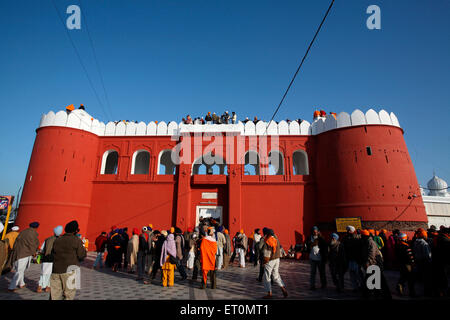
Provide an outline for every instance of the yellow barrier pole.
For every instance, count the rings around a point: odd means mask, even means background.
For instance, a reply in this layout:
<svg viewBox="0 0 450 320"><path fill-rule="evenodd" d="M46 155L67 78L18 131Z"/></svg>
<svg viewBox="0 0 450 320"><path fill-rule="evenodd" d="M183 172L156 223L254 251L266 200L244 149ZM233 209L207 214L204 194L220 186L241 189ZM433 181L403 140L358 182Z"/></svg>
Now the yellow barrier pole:
<svg viewBox="0 0 450 320"><path fill-rule="evenodd" d="M6 233L9 220L11 210L12 206L10 204L8 207L7 218L6 216L5 224L1 240L4 240Z"/></svg>

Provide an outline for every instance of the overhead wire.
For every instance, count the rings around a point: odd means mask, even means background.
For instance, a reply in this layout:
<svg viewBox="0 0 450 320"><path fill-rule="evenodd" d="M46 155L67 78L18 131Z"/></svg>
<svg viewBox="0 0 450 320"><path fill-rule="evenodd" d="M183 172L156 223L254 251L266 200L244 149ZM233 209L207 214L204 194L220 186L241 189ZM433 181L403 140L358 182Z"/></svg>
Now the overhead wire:
<svg viewBox="0 0 450 320"><path fill-rule="evenodd" d="M110 119L100 98L96 90L90 77L86 67L83 62L81 58L81 56L72 38L68 29L64 23L64 21L56 5L54 0L51 0L53 5L62 24L65 30L71 44L75 52L79 62L83 69L90 85L101 107L103 112L108 119Z"/></svg>
<svg viewBox="0 0 450 320"><path fill-rule="evenodd" d="M113 119L112 109L104 82L103 74L102 73L99 62L98 61L97 54L95 49L94 42L89 29L87 14L87 11L82 3L82 0L79 0L81 10L82 10L84 18L84 22L86 25L86 29L87 33L90 43L94 58L99 75L102 86L104 93L107 106L109 109L110 114L112 119Z"/></svg>
<svg viewBox="0 0 450 320"><path fill-rule="evenodd" d="M275 116L278 112L288 93L293 83L303 64L309 52L327 17L329 13L330 12L335 0L332 0L319 26L316 31L314 36L309 45L298 67L287 88L271 119L267 124L265 132L266 135L268 127Z"/></svg>

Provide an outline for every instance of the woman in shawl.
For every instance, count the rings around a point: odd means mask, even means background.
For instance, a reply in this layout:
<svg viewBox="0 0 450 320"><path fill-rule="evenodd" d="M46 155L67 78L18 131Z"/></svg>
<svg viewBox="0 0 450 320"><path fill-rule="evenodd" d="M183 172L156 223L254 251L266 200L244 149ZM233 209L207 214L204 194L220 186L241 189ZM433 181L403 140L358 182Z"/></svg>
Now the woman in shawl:
<svg viewBox="0 0 450 320"><path fill-rule="evenodd" d="M134 228L132 234L133 234L129 241L128 240L127 253L127 260L129 263L129 269L130 267L129 273L134 273L135 271L135 267L137 264L137 254L139 247L139 230L136 228Z"/></svg>
<svg viewBox="0 0 450 320"><path fill-rule="evenodd" d="M162 284L165 288L167 285L170 287L174 285L174 276L175 264L170 263L170 260L175 258L177 253L176 250L176 244L174 238L174 234L169 234L163 244L162 249L160 261L161 268L163 272L162 273Z"/></svg>

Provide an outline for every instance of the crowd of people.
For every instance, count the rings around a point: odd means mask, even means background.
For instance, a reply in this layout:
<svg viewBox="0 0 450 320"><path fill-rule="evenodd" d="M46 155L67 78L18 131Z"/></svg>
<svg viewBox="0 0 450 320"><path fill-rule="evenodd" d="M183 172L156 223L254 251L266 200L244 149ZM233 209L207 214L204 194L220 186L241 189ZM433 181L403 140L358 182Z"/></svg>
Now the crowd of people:
<svg viewBox="0 0 450 320"><path fill-rule="evenodd" d="M234 124L238 123L237 114L233 111L230 116L229 111L225 111L221 116L217 115L214 111L211 115L211 112L208 112L205 117L197 117L193 119L189 114L184 118L182 118L182 123L185 124ZM286 122L289 123L292 121L296 121L300 124L302 121L301 119L291 120L286 118ZM256 125L260 120L255 116L252 122ZM245 124L251 120L247 116L242 122Z"/></svg>
<svg viewBox="0 0 450 320"><path fill-rule="evenodd" d="M182 282L188 278L186 268L192 271L192 280L196 280L201 275L201 284L200 288L205 289L209 277L211 289L215 289L217 285L216 271L228 268L238 256L239 267L245 268L246 259L260 265L260 273L257 281L263 281L266 292L266 298L272 297L271 282L275 281L281 288L283 295L287 297L287 291L278 272L280 259L283 251L273 229L263 228L263 235L259 235L259 229L255 230L250 241L242 229L231 239L228 231L215 220L210 218L201 218L198 226L194 228L188 228L184 233L179 227L173 227L168 230L155 230L152 225L145 226L140 230L133 228L131 239L128 235L126 228L121 229L114 225L109 233L102 232L95 241L97 256L92 268L100 268L107 267L116 272L120 270L130 273L136 274L136 280L148 285L154 280L159 270L161 274L162 286L174 286L175 270L179 272ZM251 247L249 251L249 242Z"/></svg>
<svg viewBox="0 0 450 320"><path fill-rule="evenodd" d="M80 286L79 281L80 269L78 265L87 255L87 250L80 236L78 222L75 219L64 226L56 226L53 230L53 235L49 237L40 245L37 230L39 226L39 222L33 222L29 224L29 227L21 232L18 226L14 226L6 235L5 239L0 241L0 266L1 274L3 275L13 271L14 274L7 291L14 292L26 286L24 279L25 273L30 266L32 262L40 263L41 267L41 272L37 292L50 292L50 300L70 300L74 299L77 289ZM0 223L0 233L5 227Z"/></svg>
<svg viewBox="0 0 450 320"><path fill-rule="evenodd" d="M393 298L383 272L387 270L394 270L400 272L396 288L397 293L401 296L406 294L406 287L410 297L418 296L415 288L418 281L423 284L425 297L438 297L449 296L448 281L448 276L450 261L450 229L442 226L439 231L433 225L427 231L421 228L415 231L411 240L407 234L396 229L388 236L387 230L357 230L352 226L347 226L347 233L343 235L341 240L337 233L332 233L330 239L326 240L321 234L318 228L314 227L311 235L299 250L309 255L311 268L310 277L310 289L315 290L316 277L317 269L319 272L321 287L327 288L326 265L328 264L332 280L337 290L341 292L344 288L344 275L348 270L353 291L362 293L365 298L372 294L389 299ZM374 265L379 267L381 278L381 290L369 290L367 286L367 280L370 275L367 269Z"/></svg>
<svg viewBox="0 0 450 320"><path fill-rule="evenodd" d="M236 113L234 112L230 115L228 111L226 111L221 115L219 115L214 112L213 113L209 112L203 117L197 117L193 119L189 114L184 118L182 118L182 123L185 124L236 124L238 121ZM327 113L323 110L315 110L313 114L313 119L315 120L318 118L327 118ZM301 125L303 120L299 118L294 120L288 119L285 120L288 124L294 121ZM333 117L336 119L338 115L334 112L329 112L328 115ZM256 115L252 122L256 125L260 120ZM247 116L242 122L245 124L251 120ZM277 120L274 122L278 124Z"/></svg>
<svg viewBox="0 0 450 320"><path fill-rule="evenodd" d="M211 289L217 288L216 274L221 270L229 268L237 260L238 267L245 268L247 262L260 269L256 281L263 283L266 300L272 298L272 285L278 285L284 298L289 295L279 272L281 258L290 256L293 251L300 251L310 262L310 290L316 290L316 276L318 271L322 290L327 287L326 268L327 264L335 288L339 292L344 291L344 275L348 272L353 291L361 293L364 298L372 296L391 299L392 295L384 275L384 270L397 270L399 274L396 290L399 295L417 296L416 284L419 280L423 285L425 297L437 297L448 296L448 271L450 259L450 228L441 227L438 231L434 226L427 230L419 228L410 240L406 233L395 230L390 234L385 230L360 230L348 225L345 234L332 233L329 239L325 239L317 227L313 227L309 236L304 243L291 247L287 255L272 228L255 229L248 237L242 229L231 238L227 229L211 218L201 219L198 226L183 231L176 226L166 230L157 230L150 224L139 229L134 228L129 236L127 228L112 227L109 233L103 232L96 238L95 245L97 256L91 268L109 268L114 272L128 272L136 275L136 280L146 284L152 283L159 271L163 288L174 286L176 270L182 282L188 278L186 269L192 270L191 281L201 280L200 288L205 289L209 280ZM0 243L0 269L5 273L15 271L8 290L15 291L25 286L24 273L36 257L40 258L41 272L37 292L50 292L51 299L74 299L77 285L67 286L67 281L81 271L77 265L87 256L87 249L81 238L78 223L72 220L65 227L55 226L53 234L40 245L37 232L38 222L31 223L28 229L19 232L19 227L14 226ZM371 266L379 266L381 289L369 290L367 283L370 274L367 270Z"/></svg>
<svg viewBox="0 0 450 320"><path fill-rule="evenodd" d="M228 111L225 111L221 116L217 115L214 111L211 115L211 112L208 112L205 117L197 117L193 119L189 114L185 117L187 118L182 118L182 123L185 124L236 124L237 122L237 116L235 112L234 112L230 115Z"/></svg>
<svg viewBox="0 0 450 320"><path fill-rule="evenodd" d="M233 111L230 116L229 111L225 111L222 115L219 115L214 112L213 113L209 112L203 117L197 116L199 117L192 118L189 114L185 117L182 118L182 123L185 124L234 124L238 123L237 114ZM323 110L315 110L313 114L313 120L316 120L318 118L326 118L327 115L332 116L336 119L338 115L334 112L329 112L328 114ZM245 124L250 121L256 125L260 120L256 115L252 121L247 117L241 121ZM117 125L119 122L130 123L128 122L138 123L138 121L134 120L118 120L113 122ZM294 120L288 119L285 120L288 124L294 121L301 124L303 120L299 118ZM68 114L75 109L73 104L66 107L66 111ZM81 103L79 109L85 110L85 106ZM158 120L153 122L158 123ZM277 120L274 122L278 124Z"/></svg>

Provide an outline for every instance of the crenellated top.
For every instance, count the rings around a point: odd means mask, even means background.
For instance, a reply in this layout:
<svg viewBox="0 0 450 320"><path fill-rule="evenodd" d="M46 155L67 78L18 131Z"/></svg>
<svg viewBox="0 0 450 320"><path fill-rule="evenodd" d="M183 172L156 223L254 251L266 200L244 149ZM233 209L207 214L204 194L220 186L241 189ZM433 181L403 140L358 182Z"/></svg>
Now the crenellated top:
<svg viewBox="0 0 450 320"><path fill-rule="evenodd" d="M172 121L167 124L163 121L157 123L153 121L147 124L144 122L109 122L106 124L95 119L84 110L80 109L76 109L68 114L65 110L60 111L55 114L52 110L46 114L42 115L39 127L54 126L59 126L79 129L90 132L99 136L177 136L184 133L197 132L207 132L211 133L226 132L238 133L243 135L315 135L328 131L344 127L364 125L387 125L400 127L399 121L393 112L389 113L383 110L378 113L371 108L364 114L361 110L357 109L350 114L343 112L339 113L336 118L330 114L325 117L316 118L311 124L304 119L300 124L296 121L287 122L283 120L277 123L273 121L269 123L262 121L257 122L256 126L251 120L244 124L240 121L235 124L185 124Z"/></svg>

